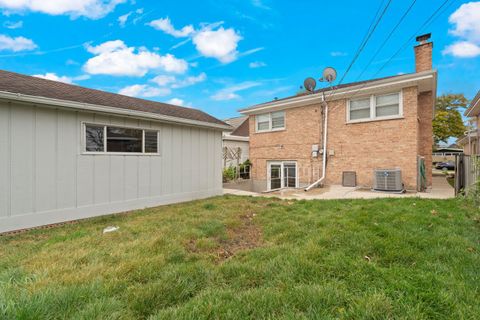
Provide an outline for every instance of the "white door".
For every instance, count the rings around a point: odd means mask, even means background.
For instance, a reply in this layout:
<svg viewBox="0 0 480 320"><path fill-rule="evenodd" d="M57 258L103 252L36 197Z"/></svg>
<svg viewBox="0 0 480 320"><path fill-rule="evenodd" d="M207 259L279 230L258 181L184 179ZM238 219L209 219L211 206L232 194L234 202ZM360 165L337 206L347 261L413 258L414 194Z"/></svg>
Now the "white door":
<svg viewBox="0 0 480 320"><path fill-rule="evenodd" d="M267 178L268 190L274 190L284 188L294 188L298 187L298 181L297 166L295 162L269 162L267 168Z"/></svg>

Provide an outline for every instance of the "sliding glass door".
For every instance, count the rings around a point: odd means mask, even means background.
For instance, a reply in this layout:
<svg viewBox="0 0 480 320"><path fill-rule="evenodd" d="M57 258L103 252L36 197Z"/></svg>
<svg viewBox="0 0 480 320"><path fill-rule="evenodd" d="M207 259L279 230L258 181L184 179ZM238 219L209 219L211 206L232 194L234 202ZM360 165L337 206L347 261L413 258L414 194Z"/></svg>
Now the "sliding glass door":
<svg viewBox="0 0 480 320"><path fill-rule="evenodd" d="M297 166L295 162L280 161L276 162L269 162L267 171L268 181L268 190L274 190L284 188L295 188L298 186L297 171Z"/></svg>

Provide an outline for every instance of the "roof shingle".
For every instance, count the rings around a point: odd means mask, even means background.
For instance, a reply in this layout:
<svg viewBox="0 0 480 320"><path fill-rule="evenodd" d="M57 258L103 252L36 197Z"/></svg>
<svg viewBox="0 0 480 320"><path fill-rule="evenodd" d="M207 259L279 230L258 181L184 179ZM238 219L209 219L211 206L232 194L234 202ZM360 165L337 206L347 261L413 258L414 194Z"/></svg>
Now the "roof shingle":
<svg viewBox="0 0 480 320"><path fill-rule="evenodd" d="M48 98L82 103L133 110L198 121L222 125L226 125L224 122L200 110L178 106L116 94L50 80L24 75L7 71L0 70L0 91Z"/></svg>

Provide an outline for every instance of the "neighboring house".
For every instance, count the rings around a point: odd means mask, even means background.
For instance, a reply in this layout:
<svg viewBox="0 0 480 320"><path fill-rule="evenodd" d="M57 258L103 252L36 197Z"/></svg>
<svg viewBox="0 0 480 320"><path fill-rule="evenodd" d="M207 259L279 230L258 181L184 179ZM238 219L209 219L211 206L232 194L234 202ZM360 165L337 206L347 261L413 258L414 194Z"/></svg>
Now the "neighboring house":
<svg viewBox="0 0 480 320"><path fill-rule="evenodd" d="M428 41L430 34L416 38L421 43L414 47L417 72L413 73L340 85L331 90L331 88L318 90L313 94L299 95L254 106L241 110L242 114L249 116L250 128L250 160L252 164L253 189L259 191L290 187L313 187L319 184L341 184L343 173L354 171L356 175L356 182L358 186L373 187L375 169L400 169L405 188L409 190L418 190L425 180L420 181L418 165L420 155L425 159L426 184L431 187L432 151L433 140L432 123L436 94L437 72L432 69L432 43ZM326 148L323 153L325 141Z"/></svg>
<svg viewBox="0 0 480 320"><path fill-rule="evenodd" d="M433 152L433 156L432 161L434 164L438 162L454 162L456 156L463 153L463 149L459 148L457 145L449 145L451 146L438 148L434 151Z"/></svg>
<svg viewBox="0 0 480 320"><path fill-rule="evenodd" d="M473 128L466 133L464 137L460 138L456 143L463 147L464 154L469 155L476 155L480 154L480 150L478 142L479 141L480 133L480 89L464 113L465 116L471 118L471 123L473 123Z"/></svg>
<svg viewBox="0 0 480 320"><path fill-rule="evenodd" d="M233 130L224 131L222 136L223 144L223 160L222 158L224 169L231 166L235 167L238 163L242 163L249 159L249 122L247 116L232 118L223 120L231 126Z"/></svg>
<svg viewBox="0 0 480 320"><path fill-rule="evenodd" d="M221 159L222 131L229 128L225 123L201 111L99 91L62 83L4 71L0 71L0 232L32 227L130 210L218 195L222 193Z"/></svg>

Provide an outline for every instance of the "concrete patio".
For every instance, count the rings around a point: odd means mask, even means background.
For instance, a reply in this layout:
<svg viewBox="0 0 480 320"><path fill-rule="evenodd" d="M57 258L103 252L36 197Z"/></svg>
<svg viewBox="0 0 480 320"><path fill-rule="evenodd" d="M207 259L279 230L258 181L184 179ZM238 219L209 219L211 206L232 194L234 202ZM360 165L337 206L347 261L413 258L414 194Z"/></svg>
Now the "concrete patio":
<svg viewBox="0 0 480 320"><path fill-rule="evenodd" d="M379 192L353 187L345 187L338 185L331 185L320 188L316 188L306 192L302 189L287 189L279 191L264 193L260 193L231 189L224 189L224 194L228 194L250 196L275 197L283 199L303 199L307 200L322 199L362 199L385 198L396 198L413 197L437 199L446 199L454 197L454 189L450 186L444 175L440 176L433 176L432 184L432 188L426 192L409 192L401 194Z"/></svg>

